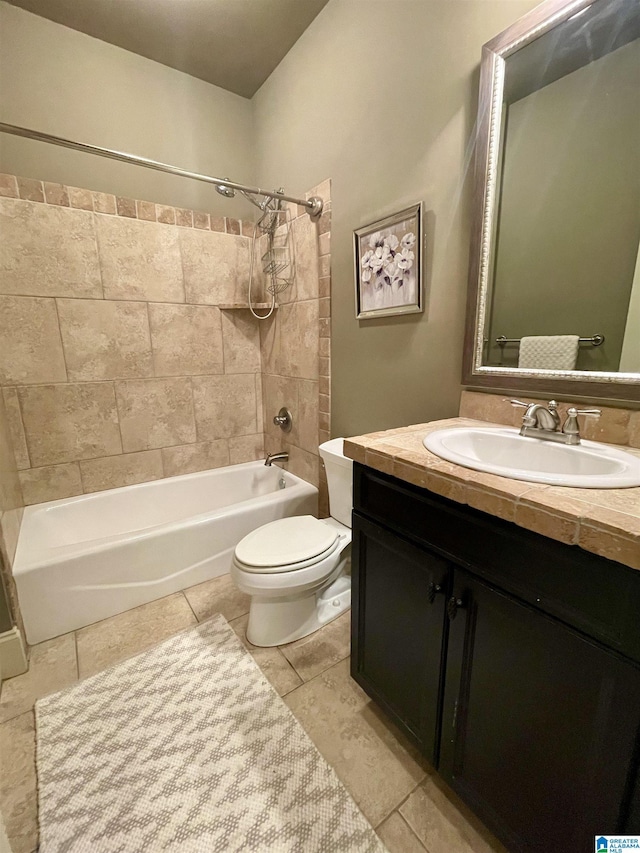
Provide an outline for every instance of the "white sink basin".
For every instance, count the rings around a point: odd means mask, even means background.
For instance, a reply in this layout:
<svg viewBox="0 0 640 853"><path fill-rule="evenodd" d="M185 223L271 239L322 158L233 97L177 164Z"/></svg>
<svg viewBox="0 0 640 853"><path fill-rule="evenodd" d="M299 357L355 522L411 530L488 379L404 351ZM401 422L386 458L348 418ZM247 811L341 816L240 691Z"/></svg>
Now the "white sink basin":
<svg viewBox="0 0 640 853"><path fill-rule="evenodd" d="M583 440L580 445L571 446L535 438L523 437L514 429L468 427L438 430L426 436L422 442L428 450L444 459L462 466L510 478L553 485L586 488L619 488L640 486L640 458L620 450L597 443Z"/></svg>

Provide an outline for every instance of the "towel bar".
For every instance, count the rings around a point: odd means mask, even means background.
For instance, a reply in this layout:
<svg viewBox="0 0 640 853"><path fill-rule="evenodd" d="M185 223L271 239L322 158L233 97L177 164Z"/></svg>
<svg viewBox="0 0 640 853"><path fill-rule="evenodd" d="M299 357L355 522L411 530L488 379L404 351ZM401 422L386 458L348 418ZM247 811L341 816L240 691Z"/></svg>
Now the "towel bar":
<svg viewBox="0 0 640 853"><path fill-rule="evenodd" d="M604 336L600 334L589 337L579 337L579 343L588 343L595 347L602 345L605 340ZM499 336L494 341L501 346L513 343L520 343L521 338L508 338L505 336Z"/></svg>

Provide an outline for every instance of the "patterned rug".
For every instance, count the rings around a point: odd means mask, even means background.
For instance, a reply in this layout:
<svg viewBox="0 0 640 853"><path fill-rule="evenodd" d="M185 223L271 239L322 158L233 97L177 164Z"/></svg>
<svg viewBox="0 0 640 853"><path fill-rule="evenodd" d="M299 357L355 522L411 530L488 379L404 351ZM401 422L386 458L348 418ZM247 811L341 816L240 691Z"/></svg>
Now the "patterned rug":
<svg viewBox="0 0 640 853"><path fill-rule="evenodd" d="M215 617L170 639L155 648L36 703L36 712L41 844L39 853L268 853L385 853L384 847L335 774L266 679L222 616Z"/></svg>

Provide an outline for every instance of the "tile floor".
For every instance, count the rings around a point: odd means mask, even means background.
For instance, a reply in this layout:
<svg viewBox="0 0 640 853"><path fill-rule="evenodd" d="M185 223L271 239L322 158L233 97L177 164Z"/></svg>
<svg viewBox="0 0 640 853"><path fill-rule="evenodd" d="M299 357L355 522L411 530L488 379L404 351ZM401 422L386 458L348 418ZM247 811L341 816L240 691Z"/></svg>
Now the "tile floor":
<svg viewBox="0 0 640 853"><path fill-rule="evenodd" d="M264 649L253 647L245 638L249 599L235 589L227 575L32 647L29 672L4 682L0 696L0 805L14 853L35 853L38 842L33 701L144 650L219 611L225 616L263 671L350 792L391 853L505 853L505 849L480 824L349 676L349 612L313 635L283 647Z"/></svg>

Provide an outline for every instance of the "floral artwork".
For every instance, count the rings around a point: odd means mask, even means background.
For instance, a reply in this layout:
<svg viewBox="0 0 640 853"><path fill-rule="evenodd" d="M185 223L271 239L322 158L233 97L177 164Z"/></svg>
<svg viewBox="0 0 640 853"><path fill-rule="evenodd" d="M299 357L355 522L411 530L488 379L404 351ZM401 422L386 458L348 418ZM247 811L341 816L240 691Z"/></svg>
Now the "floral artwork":
<svg viewBox="0 0 640 853"><path fill-rule="evenodd" d="M421 252L421 204L415 206L355 231L356 288L356 317L363 318L417 312L422 311Z"/></svg>

